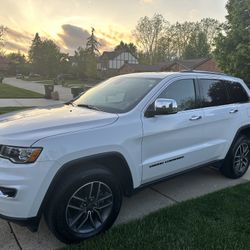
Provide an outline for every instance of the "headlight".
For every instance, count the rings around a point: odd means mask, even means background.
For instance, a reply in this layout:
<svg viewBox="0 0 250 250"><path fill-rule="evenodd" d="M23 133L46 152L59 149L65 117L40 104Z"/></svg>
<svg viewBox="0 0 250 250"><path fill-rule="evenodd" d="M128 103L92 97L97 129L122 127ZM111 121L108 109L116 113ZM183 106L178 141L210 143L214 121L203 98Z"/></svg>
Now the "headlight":
<svg viewBox="0 0 250 250"><path fill-rule="evenodd" d="M0 145L0 157L7 159L8 159L14 163L32 163L36 161L40 154L42 150L42 148L37 148L19 147L3 145Z"/></svg>

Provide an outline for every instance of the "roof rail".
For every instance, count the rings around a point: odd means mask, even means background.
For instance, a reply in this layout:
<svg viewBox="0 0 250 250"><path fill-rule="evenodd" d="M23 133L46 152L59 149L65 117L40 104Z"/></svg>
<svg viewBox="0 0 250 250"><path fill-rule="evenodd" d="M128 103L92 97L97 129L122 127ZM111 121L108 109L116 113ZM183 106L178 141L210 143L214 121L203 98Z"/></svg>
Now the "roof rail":
<svg viewBox="0 0 250 250"><path fill-rule="evenodd" d="M205 71L193 70L183 70L179 72L184 73L194 73L209 74L213 74L217 75L230 76L230 75L224 73L218 72Z"/></svg>

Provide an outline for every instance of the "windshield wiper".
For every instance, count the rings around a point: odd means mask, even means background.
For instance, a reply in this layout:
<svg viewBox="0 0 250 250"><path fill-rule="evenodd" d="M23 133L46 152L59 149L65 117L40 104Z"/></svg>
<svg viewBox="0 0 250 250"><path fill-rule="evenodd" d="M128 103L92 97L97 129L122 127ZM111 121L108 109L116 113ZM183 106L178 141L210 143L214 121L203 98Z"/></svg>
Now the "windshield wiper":
<svg viewBox="0 0 250 250"><path fill-rule="evenodd" d="M101 109L95 106L86 104L78 104L77 107L82 107L94 110L101 111L103 111Z"/></svg>

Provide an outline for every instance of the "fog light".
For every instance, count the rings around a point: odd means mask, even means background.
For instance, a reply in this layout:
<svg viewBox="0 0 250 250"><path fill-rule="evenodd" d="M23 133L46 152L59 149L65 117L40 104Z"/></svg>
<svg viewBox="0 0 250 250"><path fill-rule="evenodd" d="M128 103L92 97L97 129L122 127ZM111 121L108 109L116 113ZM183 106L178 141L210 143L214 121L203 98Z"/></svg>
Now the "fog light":
<svg viewBox="0 0 250 250"><path fill-rule="evenodd" d="M17 190L13 188L0 187L0 198L14 198L16 196Z"/></svg>

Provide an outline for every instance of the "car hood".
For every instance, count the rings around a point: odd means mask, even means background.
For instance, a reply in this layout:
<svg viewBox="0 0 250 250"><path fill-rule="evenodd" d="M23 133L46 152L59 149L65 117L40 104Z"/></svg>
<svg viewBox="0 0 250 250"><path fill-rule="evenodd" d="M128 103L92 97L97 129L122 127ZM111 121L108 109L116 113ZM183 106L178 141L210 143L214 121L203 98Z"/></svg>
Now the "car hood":
<svg viewBox="0 0 250 250"><path fill-rule="evenodd" d="M29 146L38 140L44 138L55 135L67 133L76 131L92 129L105 126L114 122L118 119L118 114L112 114L80 107L75 107L68 105L62 105L51 107L30 109L25 111L15 112L0 116L0 144L24 146Z"/></svg>

